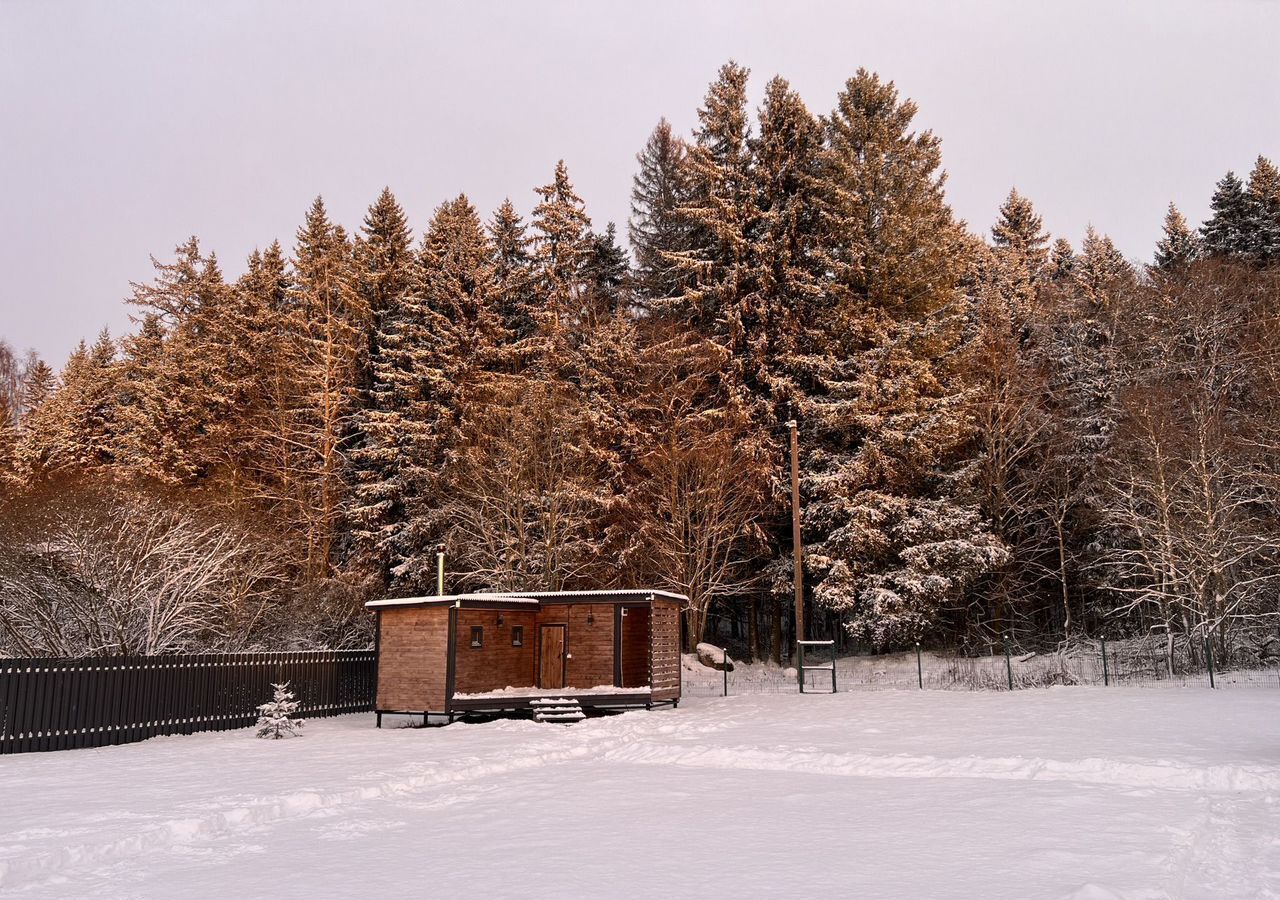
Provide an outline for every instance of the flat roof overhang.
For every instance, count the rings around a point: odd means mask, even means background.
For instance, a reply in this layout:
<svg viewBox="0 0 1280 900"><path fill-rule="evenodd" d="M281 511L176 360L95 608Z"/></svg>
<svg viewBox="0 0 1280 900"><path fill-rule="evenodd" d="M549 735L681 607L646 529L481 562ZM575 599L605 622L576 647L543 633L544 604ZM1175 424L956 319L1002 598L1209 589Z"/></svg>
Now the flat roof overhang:
<svg viewBox="0 0 1280 900"><path fill-rule="evenodd" d="M688 599L685 595L656 589L611 589L592 591L539 592L486 592L439 596L380 599L366 602L365 607L372 609L425 606L453 606L466 609L536 609L544 605L553 605L587 603L592 604L647 602L657 598L674 600L686 605Z"/></svg>

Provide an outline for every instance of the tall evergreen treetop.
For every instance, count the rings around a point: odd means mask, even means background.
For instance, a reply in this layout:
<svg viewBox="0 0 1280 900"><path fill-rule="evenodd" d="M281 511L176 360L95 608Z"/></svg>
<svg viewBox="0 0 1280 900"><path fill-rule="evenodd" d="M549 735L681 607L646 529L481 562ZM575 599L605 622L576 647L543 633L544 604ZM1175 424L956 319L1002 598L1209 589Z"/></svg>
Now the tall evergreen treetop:
<svg viewBox="0 0 1280 900"><path fill-rule="evenodd" d="M1059 283L1069 280L1076 264L1077 258L1071 243L1065 238L1059 238L1051 245L1047 272L1051 282Z"/></svg>
<svg viewBox="0 0 1280 900"><path fill-rule="evenodd" d="M1160 270L1171 271L1183 266L1197 258L1201 250L1199 238L1189 227L1185 218L1174 204L1170 203L1163 225L1163 236L1156 246L1155 267Z"/></svg>
<svg viewBox="0 0 1280 900"><path fill-rule="evenodd" d="M24 369L22 384L21 409L23 417L29 415L43 405L56 388L57 384L56 376L51 367L42 359L36 358Z"/></svg>
<svg viewBox="0 0 1280 900"><path fill-rule="evenodd" d="M690 221L678 211L689 204L690 178L687 169L687 144L674 133L664 117L654 129L644 147L636 157L639 168L633 180L630 217L628 222L629 236L635 257L635 278L638 290L644 299L666 300L680 296L685 282L670 256L688 251L691 246Z"/></svg>
<svg viewBox="0 0 1280 900"><path fill-rule="evenodd" d="M1252 225L1253 215L1252 204L1243 184L1232 172L1228 172L1217 184L1211 203L1212 213L1201 229L1205 251L1210 256L1247 258L1252 255L1253 247Z"/></svg>
<svg viewBox="0 0 1280 900"><path fill-rule="evenodd" d="M1254 257L1264 265L1280 260L1280 171L1267 157L1259 156L1249 177L1247 188L1251 209L1252 252Z"/></svg>
<svg viewBox="0 0 1280 900"><path fill-rule="evenodd" d="M726 338L735 358L739 379L772 408L770 425L776 426L800 413L794 372L797 352L817 352L823 343L815 334L825 286L827 251L826 231L827 191L822 127L784 78L774 78L768 83L759 116L759 136L751 141L756 212L750 239L749 277L744 280L745 292L725 310Z"/></svg>
<svg viewBox="0 0 1280 900"><path fill-rule="evenodd" d="M1037 275L1047 263L1049 235L1044 231L1042 217L1036 213L1032 202L1013 188L1000 208L998 219L991 231L995 247L1021 257L1031 274Z"/></svg>
<svg viewBox="0 0 1280 900"><path fill-rule="evenodd" d="M833 260L836 283L880 309L906 308L917 313L934 310L949 302L965 264L958 248L964 236L945 201L939 139L929 131L916 132L911 129L917 108L913 100L900 100L896 86L861 68L846 84L827 123L834 208L841 240Z"/></svg>
<svg viewBox="0 0 1280 900"><path fill-rule="evenodd" d="M721 67L698 112L699 124L688 152L689 200L678 212L690 225L690 245L687 249L661 251L683 282L683 295L670 301L651 304L655 311L694 326L704 335L722 333L725 310L742 296L749 268L749 241L756 215L746 91L749 70L731 61Z"/></svg>
<svg viewBox="0 0 1280 900"><path fill-rule="evenodd" d="M542 335L554 337L565 328L573 328L585 318L588 292L583 275L594 251L591 235L591 221L586 212L582 198L577 194L570 180L565 164L562 159L557 164L553 181L535 190L541 199L533 213L535 267L538 287L544 307L534 315Z"/></svg>
<svg viewBox="0 0 1280 900"><path fill-rule="evenodd" d="M387 305L403 295L412 283L415 260L412 245L412 236L405 213L389 188L384 187L378 198L366 213L361 229L361 251L359 260L362 291L366 294L366 302L375 316L381 313Z"/></svg>
<svg viewBox="0 0 1280 900"><path fill-rule="evenodd" d="M1117 288L1133 276L1133 270L1109 237L1096 231L1093 226L1089 225L1078 256L1072 270L1072 280L1082 296L1096 307L1109 306Z"/></svg>
<svg viewBox="0 0 1280 900"><path fill-rule="evenodd" d="M412 245L412 236L405 213L389 189L385 187L366 213L356 245L356 287L370 316L367 344L360 362L357 386L362 392L370 389L370 360L377 351L378 323L388 309L402 302L413 286L416 260Z"/></svg>
<svg viewBox="0 0 1280 900"><path fill-rule="evenodd" d="M487 226L488 236L493 249L494 273L494 291L493 308L500 319L511 343L505 350L508 359L508 367L518 368L521 363L520 347L534 334L533 314L536 304L533 289L531 241L522 219L509 199L505 199L493 215Z"/></svg>
<svg viewBox="0 0 1280 900"><path fill-rule="evenodd" d="M597 315L625 312L629 304L627 296L631 270L630 262L627 255L618 242L616 225L609 221L604 232L591 234L591 254L585 266L584 274L594 298L590 305Z"/></svg>

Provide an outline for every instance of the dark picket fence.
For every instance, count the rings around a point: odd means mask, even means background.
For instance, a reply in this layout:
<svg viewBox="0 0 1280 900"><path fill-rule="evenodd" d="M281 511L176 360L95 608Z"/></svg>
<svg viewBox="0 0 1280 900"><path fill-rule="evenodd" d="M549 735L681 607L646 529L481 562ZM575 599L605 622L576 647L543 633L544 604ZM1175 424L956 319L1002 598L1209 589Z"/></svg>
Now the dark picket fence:
<svg viewBox="0 0 1280 900"><path fill-rule="evenodd" d="M289 682L301 706L299 717L324 717L373 709L376 680L376 655L374 650L82 658L0 658L0 754L93 747L139 741L155 736L242 728L257 722L257 706L272 699L271 683Z"/></svg>

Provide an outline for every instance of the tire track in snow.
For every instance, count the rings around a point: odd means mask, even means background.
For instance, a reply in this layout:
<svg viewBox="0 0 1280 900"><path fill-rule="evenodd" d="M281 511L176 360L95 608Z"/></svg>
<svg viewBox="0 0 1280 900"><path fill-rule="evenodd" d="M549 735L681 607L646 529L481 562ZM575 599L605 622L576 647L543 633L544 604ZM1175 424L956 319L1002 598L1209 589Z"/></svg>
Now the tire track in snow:
<svg viewBox="0 0 1280 900"><path fill-rule="evenodd" d="M248 830L264 827L357 803L409 795L429 789L463 784L494 776L570 762L577 759L598 757L629 739L630 728L618 734L582 730L568 747L561 741L541 741L529 747L504 749L488 757L463 757L428 766L424 770L372 784L332 791L300 790L259 799L200 815L154 821L135 832L116 839L63 846L53 851L0 860L0 891L28 886L68 872L174 847L236 836Z"/></svg>
<svg viewBox="0 0 1280 900"><path fill-rule="evenodd" d="M1073 761L1028 757L953 757L849 754L809 750L765 749L757 747L689 747L638 741L614 748L605 754L609 760L643 764L819 774L848 777L915 778L959 778L1061 782L1205 792L1280 792L1280 770L1270 767L1219 765L1199 767L1160 761L1128 761L1093 757Z"/></svg>

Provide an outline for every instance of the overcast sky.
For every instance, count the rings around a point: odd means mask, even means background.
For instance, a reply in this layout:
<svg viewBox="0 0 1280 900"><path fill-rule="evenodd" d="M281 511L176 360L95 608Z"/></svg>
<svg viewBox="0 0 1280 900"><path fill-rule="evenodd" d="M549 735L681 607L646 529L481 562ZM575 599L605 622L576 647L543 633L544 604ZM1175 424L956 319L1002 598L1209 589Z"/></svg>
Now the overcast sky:
<svg viewBox="0 0 1280 900"><path fill-rule="evenodd" d="M312 197L322 194L335 218L353 228L384 184L391 186L420 232L437 203L464 190L486 215L508 194L525 213L562 156L597 225L625 223L634 156L660 115L685 132L717 67L730 57L751 68L754 99L775 72L787 76L816 113L829 111L843 82L861 65L878 71L920 104L919 124L941 135L951 201L958 214L985 232L1011 184L1035 200L1050 230L1077 243L1089 221L1113 236L1127 256L1148 259L1169 200L1198 222L1204 217L1214 182L1229 168L1245 174L1259 152L1280 160L1280 5L1270 0L1231 2L774 2L569 3L85 2L0 1L0 337L59 364L76 341L108 325L116 335L128 329L128 282L150 277L149 253L163 257L194 232L234 278L253 247L291 239Z"/></svg>

